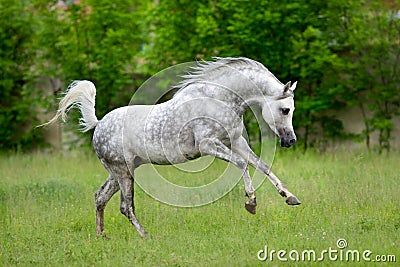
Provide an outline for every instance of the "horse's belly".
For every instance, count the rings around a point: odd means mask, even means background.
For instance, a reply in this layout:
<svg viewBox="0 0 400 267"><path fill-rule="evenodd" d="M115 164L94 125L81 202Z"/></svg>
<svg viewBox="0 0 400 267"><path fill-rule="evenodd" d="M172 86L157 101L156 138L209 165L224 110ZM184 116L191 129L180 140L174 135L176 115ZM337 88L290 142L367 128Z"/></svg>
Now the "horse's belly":
<svg viewBox="0 0 400 267"><path fill-rule="evenodd" d="M149 145L146 150L146 153L139 155L142 158L146 159L146 161L155 164L164 165L177 164L185 162L189 160L197 158L201 156L200 152L194 149L190 151L186 150L182 150L179 145L170 143L172 144L166 144L159 146Z"/></svg>

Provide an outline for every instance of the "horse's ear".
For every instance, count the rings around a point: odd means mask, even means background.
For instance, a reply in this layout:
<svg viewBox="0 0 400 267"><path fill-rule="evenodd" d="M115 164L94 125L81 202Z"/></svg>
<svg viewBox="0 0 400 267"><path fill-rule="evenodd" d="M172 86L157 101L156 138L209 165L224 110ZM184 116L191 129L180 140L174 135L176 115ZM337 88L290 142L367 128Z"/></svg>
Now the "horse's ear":
<svg viewBox="0 0 400 267"><path fill-rule="evenodd" d="M297 84L297 80L290 88L290 90L293 92L296 88Z"/></svg>
<svg viewBox="0 0 400 267"><path fill-rule="evenodd" d="M286 94L291 88L291 81L290 81L286 84L285 84L283 92L283 94Z"/></svg>

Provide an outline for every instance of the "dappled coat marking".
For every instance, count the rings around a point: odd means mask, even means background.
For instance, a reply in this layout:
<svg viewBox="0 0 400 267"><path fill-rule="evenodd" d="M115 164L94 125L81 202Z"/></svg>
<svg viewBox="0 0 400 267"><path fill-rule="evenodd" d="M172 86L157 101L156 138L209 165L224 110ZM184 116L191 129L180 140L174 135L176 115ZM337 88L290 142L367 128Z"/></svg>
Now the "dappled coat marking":
<svg viewBox="0 0 400 267"><path fill-rule="evenodd" d="M251 213L256 213L256 199L248 169L248 163L265 174L281 195L285 197L288 204L296 205L301 203L271 171L269 167L252 151L242 135L244 127L242 115L249 105L259 105L262 109L262 116L269 126L280 138L281 147L289 147L297 141L293 130L292 119L294 108L294 91L296 84L283 84L260 63L246 58L215 58L214 62L199 62L178 86L179 89L171 100L157 105L138 105L121 107L110 112L99 121L95 115L95 101L96 89L91 81L74 81L68 88L64 97L60 102L57 114L49 123L61 118L65 121L68 110L74 106L80 109L82 116L80 123L84 132L94 128L93 145L98 157L109 173L108 179L95 194L96 208L96 235L104 235L104 209L111 197L119 190L121 191L121 201L120 210L126 216L142 237L147 235L137 219L135 212L133 196L134 170L143 164L149 163L160 164L170 164L181 163L205 155L210 155L232 163L242 171L246 194L248 198L244 207Z"/></svg>

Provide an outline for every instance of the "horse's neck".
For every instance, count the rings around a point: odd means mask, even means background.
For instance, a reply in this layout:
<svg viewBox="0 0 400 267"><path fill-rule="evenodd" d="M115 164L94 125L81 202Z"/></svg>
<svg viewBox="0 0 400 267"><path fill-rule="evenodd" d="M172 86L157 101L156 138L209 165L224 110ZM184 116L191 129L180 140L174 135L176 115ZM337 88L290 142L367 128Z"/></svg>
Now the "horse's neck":
<svg viewBox="0 0 400 267"><path fill-rule="evenodd" d="M222 74L218 73L214 75L210 75L207 79L200 79L193 83L187 85L182 91L177 93L175 100L179 102L202 97L209 97L224 102L239 114L243 113L248 105L261 103L266 98L276 95L275 89L279 87L279 82L272 74L257 70L251 69L246 69L242 70L232 69L231 71Z"/></svg>
<svg viewBox="0 0 400 267"><path fill-rule="evenodd" d="M215 79L211 80L210 83L218 85L231 91L232 96L228 100L239 98L243 102L253 102L254 99L258 99L272 97L279 93L275 90L280 90L281 84L271 73L267 73L251 69L246 69L241 71L235 70L228 76L220 76ZM222 95L223 98L227 96Z"/></svg>

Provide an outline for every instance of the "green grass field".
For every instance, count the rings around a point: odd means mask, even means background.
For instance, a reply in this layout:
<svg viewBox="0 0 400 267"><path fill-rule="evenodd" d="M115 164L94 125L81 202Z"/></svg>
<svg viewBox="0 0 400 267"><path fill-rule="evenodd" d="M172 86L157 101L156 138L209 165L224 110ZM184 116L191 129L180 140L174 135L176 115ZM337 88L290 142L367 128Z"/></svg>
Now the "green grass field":
<svg viewBox="0 0 400 267"><path fill-rule="evenodd" d="M322 251L332 249L345 254L347 250L370 251L369 258L375 260L377 254L393 262L393 254L398 263L369 262L367 266L398 266L400 259L400 210L399 205L400 183L400 155L395 151L390 156L361 153L302 154L287 150L278 153L273 166L274 171L304 204L294 207L288 206L267 180L257 191L258 210L256 215L248 214L244 208L244 186L241 182L230 193L218 201L199 208L177 208L160 203L148 196L136 186L135 204L138 217L150 236L143 241L128 221L119 211L119 194L115 195L106 208L105 217L105 228L110 239L95 238L95 210L93 194L106 179L107 173L93 154L88 152L72 152L61 154L4 155L0 157L0 266L232 266L306 266L322 264L314 261L301 261L302 250L314 250L318 259ZM267 245L269 250L285 250L288 262L279 261L275 252L273 260L259 261L256 254ZM366 261L329 260L328 254L324 254L323 266L349 265L364 266ZM297 263L288 257L292 249L300 253L300 259ZM341 250L335 244L340 237L347 241L347 247ZM176 172L176 180L185 180L181 173ZM212 176L212 168L202 175ZM292 252L291 257L295 259L296 253Z"/></svg>

